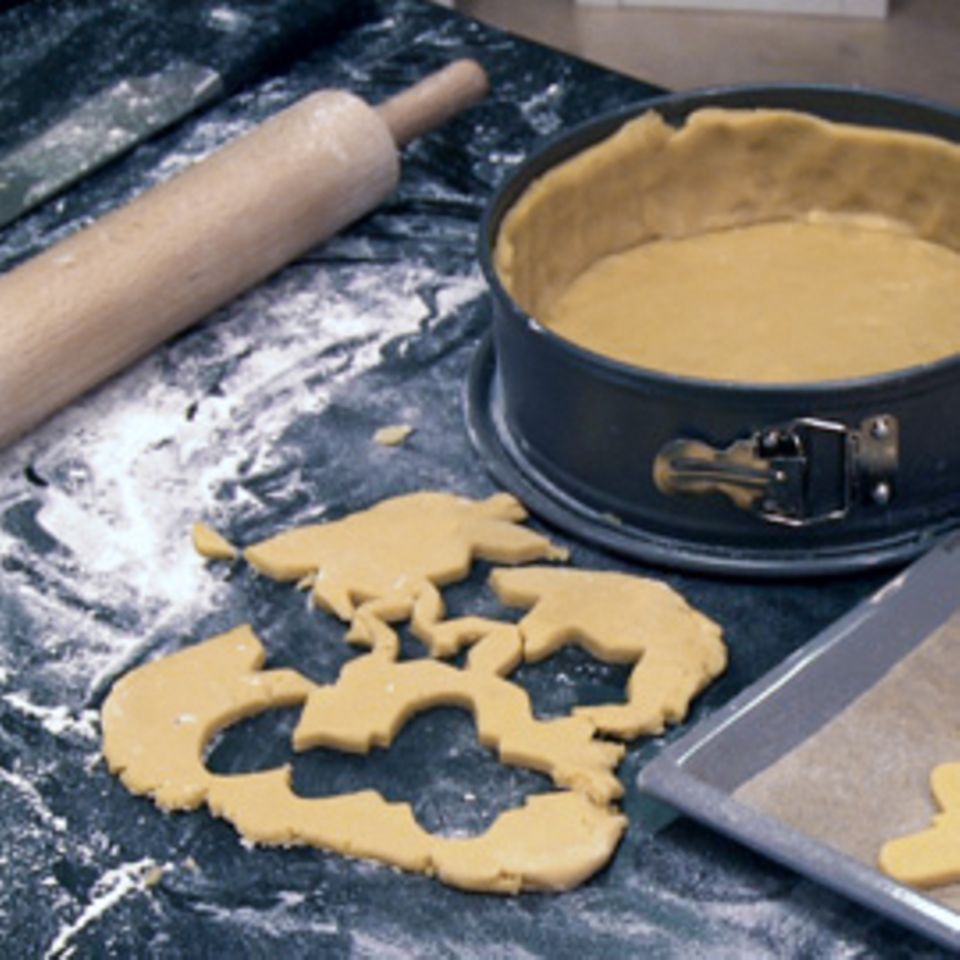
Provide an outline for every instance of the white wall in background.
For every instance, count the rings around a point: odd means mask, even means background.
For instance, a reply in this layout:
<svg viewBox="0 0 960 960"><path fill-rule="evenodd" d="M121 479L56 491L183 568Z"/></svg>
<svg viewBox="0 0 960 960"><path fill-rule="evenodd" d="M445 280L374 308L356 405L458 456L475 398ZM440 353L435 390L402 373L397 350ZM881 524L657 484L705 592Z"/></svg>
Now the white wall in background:
<svg viewBox="0 0 960 960"><path fill-rule="evenodd" d="M577 0L578 4L594 6L675 9L692 9L716 11L763 12L881 18L886 17L889 11L889 0Z"/></svg>

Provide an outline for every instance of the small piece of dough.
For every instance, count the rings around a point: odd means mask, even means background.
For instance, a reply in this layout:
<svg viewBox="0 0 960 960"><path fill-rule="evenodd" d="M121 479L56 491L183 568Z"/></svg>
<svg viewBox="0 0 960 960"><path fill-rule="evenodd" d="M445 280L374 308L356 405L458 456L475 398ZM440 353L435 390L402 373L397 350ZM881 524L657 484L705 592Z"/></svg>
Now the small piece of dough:
<svg viewBox="0 0 960 960"><path fill-rule="evenodd" d="M231 560L237 557L239 553L237 548L212 527L201 521L193 524L191 534L194 547L198 553L209 559L224 559Z"/></svg>
<svg viewBox="0 0 960 960"><path fill-rule="evenodd" d="M726 668L727 657L720 627L690 606L680 595L662 582L616 573L530 567L516 570L497 569L490 575L493 589L504 604L533 608L519 623L526 661L540 661L568 643L578 643L601 660L617 663L636 663L628 681L626 704L577 707L574 714L589 719L603 733L625 738L662 733L666 723L677 723L685 718L691 699Z"/></svg>
<svg viewBox="0 0 960 960"><path fill-rule="evenodd" d="M881 869L902 883L919 887L934 887L960 881L960 763L938 765L931 774L931 789L941 812L934 817L932 824L928 829L890 841L881 848L879 862Z"/></svg>
<svg viewBox="0 0 960 960"><path fill-rule="evenodd" d="M414 428L407 424L398 424L381 427L376 431L373 438L375 442L383 446L396 446L400 445L414 432Z"/></svg>
<svg viewBox="0 0 960 960"><path fill-rule="evenodd" d="M337 684L324 688L290 670L260 671L265 650L249 627L242 627L136 669L115 684L102 710L103 748L109 767L134 794L150 794L163 809L193 809L203 802L254 842L287 845L301 843L436 875L444 882L467 889L514 893L522 889L566 889L581 882L607 862L626 827L626 818L603 801L619 794L621 785L612 772L623 753L622 746L592 740L592 726L574 717L545 723L533 719L525 691L485 670L463 670L428 660L399 663L376 651L349 663ZM557 783L569 783L578 789L530 796L523 806L503 812L485 833L473 838L448 838L427 833L416 821L408 803L390 803L373 790L309 800L292 793L289 767L238 775L212 774L203 763L204 748L215 733L248 715L308 701L296 732L295 745L331 744L364 751L373 743L388 744L407 718L438 703L462 704L473 708L481 741L498 747L502 761L548 771Z"/></svg>
<svg viewBox="0 0 960 960"><path fill-rule="evenodd" d="M425 590L466 578L475 558L506 564L526 563L538 559L566 559L567 551L551 543L548 538L518 525L527 515L517 499L503 492L480 502L441 492L419 492L382 501L371 508L328 523L297 528L248 547L243 553L248 562L262 573L281 581L312 579L312 595L317 605L350 623L359 603L376 600L395 605L399 612Z"/></svg>

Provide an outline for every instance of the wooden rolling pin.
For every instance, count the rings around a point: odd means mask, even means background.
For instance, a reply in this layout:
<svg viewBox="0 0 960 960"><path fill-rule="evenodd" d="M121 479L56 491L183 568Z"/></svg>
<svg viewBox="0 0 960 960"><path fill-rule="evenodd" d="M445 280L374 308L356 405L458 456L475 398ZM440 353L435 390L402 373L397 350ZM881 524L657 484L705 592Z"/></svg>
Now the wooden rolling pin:
<svg viewBox="0 0 960 960"><path fill-rule="evenodd" d="M486 93L487 81L481 66L461 59L374 109L349 92L325 91L308 96L208 158L63 241L0 278L0 447L5 445L66 404L374 208L394 189L399 178L398 148L476 102Z"/></svg>

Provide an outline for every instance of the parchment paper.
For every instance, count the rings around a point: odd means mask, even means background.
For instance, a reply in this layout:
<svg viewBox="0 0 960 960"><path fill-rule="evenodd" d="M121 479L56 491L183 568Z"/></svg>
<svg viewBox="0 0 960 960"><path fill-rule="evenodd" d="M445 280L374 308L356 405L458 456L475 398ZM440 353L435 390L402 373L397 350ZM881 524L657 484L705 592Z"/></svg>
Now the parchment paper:
<svg viewBox="0 0 960 960"><path fill-rule="evenodd" d="M959 612L843 711L802 744L739 788L733 797L869 865L876 866L879 849L886 840L927 828L938 809L929 787L930 774L937 764L960 761L960 616ZM926 891L930 896L960 912L960 883Z"/></svg>

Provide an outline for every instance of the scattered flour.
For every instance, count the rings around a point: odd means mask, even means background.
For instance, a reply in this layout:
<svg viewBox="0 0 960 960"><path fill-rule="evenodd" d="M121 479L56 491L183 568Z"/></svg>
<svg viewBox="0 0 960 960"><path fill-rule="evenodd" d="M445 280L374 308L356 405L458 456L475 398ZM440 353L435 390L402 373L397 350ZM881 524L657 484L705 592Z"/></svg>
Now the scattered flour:
<svg viewBox="0 0 960 960"><path fill-rule="evenodd" d="M0 766L0 780L15 790L44 825L59 833L65 831L67 827L65 819L52 813L43 797L30 780L23 776Z"/></svg>
<svg viewBox="0 0 960 960"><path fill-rule="evenodd" d="M85 740L99 742L99 716L95 710L85 709L74 715L64 704L51 707L39 706L31 702L24 692L12 692L4 695L2 699L22 714L39 720L43 729L53 736L61 736L73 734Z"/></svg>
<svg viewBox="0 0 960 960"><path fill-rule="evenodd" d="M122 864L106 871L94 885L90 902L73 922L61 928L44 955L45 960L72 955L73 949L73 938L132 893L142 891L152 885L157 869L166 869L151 858L145 858L135 862Z"/></svg>
<svg viewBox="0 0 960 960"><path fill-rule="evenodd" d="M199 516L213 521L230 507L217 500L224 483L290 464L280 438L296 419L321 413L337 385L377 365L388 340L415 333L432 312L417 291L438 281L430 267L400 263L380 267L299 269L280 276L237 302L223 322L212 322L195 334L199 341L180 340L157 352L123 376L78 402L0 456L0 477L16 478L27 462L49 485L31 489L21 480L0 486L0 510L27 497L40 501L36 522L63 550L42 559L16 535L0 529L0 550L40 569L51 590L33 595L28 603L54 653L58 636L92 635L80 663L58 662L62 671L78 670L89 681L131 655L131 643L161 631L189 629L190 622L222 605L228 586L211 574L190 546L190 526ZM140 639L100 622L92 630L88 615L53 596L59 586L76 594L87 608L126 609L139 624ZM475 273L441 282L434 309L445 317L482 293L482 281Z"/></svg>
<svg viewBox="0 0 960 960"><path fill-rule="evenodd" d="M296 421L322 414L337 389L380 363L385 344L442 322L483 292L478 272L445 278L423 263L300 264L251 292L200 328L162 347L130 370L74 404L9 449L0 452L0 521L0 550L5 566L0 621L25 638L2 648L0 711L20 715L59 743L40 754L28 776L0 769L2 781L33 814L34 822L1 844L0 862L14 862L54 841L70 861L96 868L100 876L80 913L44 858L35 879L53 898L46 901L60 927L46 951L46 957L70 957L77 949L76 938L126 898L149 888L159 875L152 858L111 866L123 853L97 848L94 833L74 835L31 781L59 777L65 749L74 752L77 769L90 772L99 746L96 706L113 679L159 644L196 636L197 622L228 606L233 587L194 552L190 537L191 524L200 517L222 528L240 510L269 510L236 481L277 470L293 493L300 481L297 444L285 445L283 435ZM253 908L242 918L230 910L229 923L281 922L292 931L304 928L300 901L291 895L265 914ZM305 507L315 518L325 505L312 502ZM335 924L318 934L339 937Z"/></svg>

